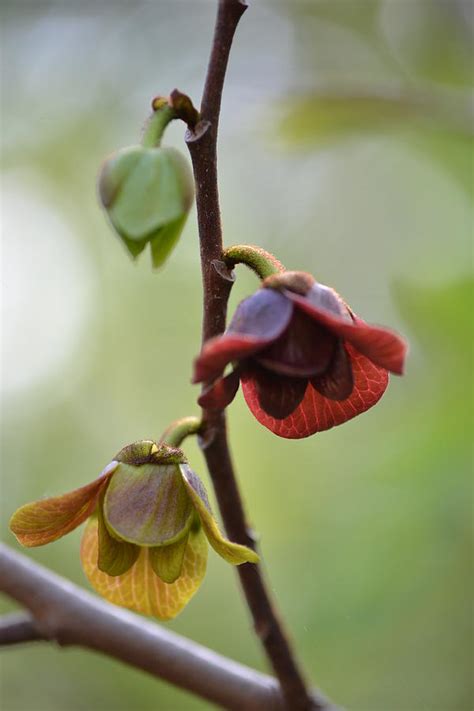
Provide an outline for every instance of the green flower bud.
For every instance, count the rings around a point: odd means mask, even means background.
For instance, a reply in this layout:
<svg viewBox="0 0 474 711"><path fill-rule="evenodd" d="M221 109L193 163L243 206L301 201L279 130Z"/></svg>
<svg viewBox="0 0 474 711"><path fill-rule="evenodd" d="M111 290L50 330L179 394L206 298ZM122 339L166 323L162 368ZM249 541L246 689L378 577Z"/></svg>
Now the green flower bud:
<svg viewBox="0 0 474 711"><path fill-rule="evenodd" d="M147 147L138 145L122 149L110 156L103 165L99 179L99 192L101 201L115 230L121 238L130 254L135 258L143 251L149 242L151 247L153 267L158 267L162 265L174 247L182 231L194 197L194 186L192 174L186 159L175 149L170 147Z"/></svg>

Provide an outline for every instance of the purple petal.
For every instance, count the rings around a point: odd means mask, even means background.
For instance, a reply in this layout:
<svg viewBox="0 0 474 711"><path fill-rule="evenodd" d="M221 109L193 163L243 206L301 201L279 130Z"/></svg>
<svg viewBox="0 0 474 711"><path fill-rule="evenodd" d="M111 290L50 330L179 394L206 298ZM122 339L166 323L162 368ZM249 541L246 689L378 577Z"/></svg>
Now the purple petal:
<svg viewBox="0 0 474 711"><path fill-rule="evenodd" d="M245 299L239 304L227 329L226 333L243 335L249 337L256 337L269 342L279 337L289 323L293 310L293 305L285 296L276 290L262 288L249 297Z"/></svg>
<svg viewBox="0 0 474 711"><path fill-rule="evenodd" d="M403 374L405 360L407 352L407 344L397 333L385 328L367 324L356 316L351 315L341 300L341 307L346 309L345 314L336 315L326 308L321 308L317 306L309 299L290 292L286 292L287 296L297 307L316 321L330 329L334 334L351 343L359 352L367 357L376 365L399 375ZM334 297L339 298L334 292Z"/></svg>
<svg viewBox="0 0 474 711"><path fill-rule="evenodd" d="M195 363L193 382L209 382L219 377L228 363L240 360L257 352L279 337L289 323L293 312L293 305L290 300L278 292L270 289L261 289L240 303L227 330L222 336L212 339L204 344L203 348Z"/></svg>
<svg viewBox="0 0 474 711"><path fill-rule="evenodd" d="M278 375L262 367L256 366L252 367L252 376L255 381L258 401L262 409L269 415L277 419L283 419L289 416L303 400L308 382L307 378L296 378L283 375Z"/></svg>
<svg viewBox="0 0 474 711"><path fill-rule="evenodd" d="M341 401L346 399L351 395L354 385L352 369L349 357L344 347L342 340L338 340L335 353L328 369L324 374L311 379L311 385L322 395L332 400Z"/></svg>
<svg viewBox="0 0 474 711"><path fill-rule="evenodd" d="M308 377L321 374L327 370L335 350L337 338L332 332L299 310L295 310L288 327L280 337L256 356L257 361L268 369L280 374L299 377Z"/></svg>
<svg viewBox="0 0 474 711"><path fill-rule="evenodd" d="M316 282L306 294L304 298L308 300L315 308L330 312L332 314L343 317L350 322L351 320L349 313L343 302L333 289L317 282Z"/></svg>

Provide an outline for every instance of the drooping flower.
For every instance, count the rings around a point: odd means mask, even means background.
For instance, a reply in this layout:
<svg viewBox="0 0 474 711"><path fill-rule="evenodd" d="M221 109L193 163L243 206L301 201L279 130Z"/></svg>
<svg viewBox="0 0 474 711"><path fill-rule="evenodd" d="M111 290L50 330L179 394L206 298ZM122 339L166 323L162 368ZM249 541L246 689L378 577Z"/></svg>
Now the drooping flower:
<svg viewBox="0 0 474 711"><path fill-rule="evenodd" d="M102 168L99 181L99 192L101 201L116 232L134 259L150 244L153 267L159 267L164 263L176 244L183 230L194 196L192 175L185 159L177 150L171 147L145 147L137 145L125 148L108 157Z"/></svg>
<svg viewBox="0 0 474 711"><path fill-rule="evenodd" d="M202 407L220 409L226 407L233 399L241 382L246 403L258 421L279 436L296 439L302 438L342 423L372 407L382 396L388 384L388 371L402 375L407 347L403 339L395 333L385 328L369 325L356 316L334 290L317 282L311 275L301 272L283 272L264 279L258 291L240 303L225 333L205 343L195 363L194 382L210 383L198 400ZM236 366L227 376L222 375L229 362Z"/></svg>
<svg viewBox="0 0 474 711"><path fill-rule="evenodd" d="M212 513L203 484L189 466L181 450L149 441L141 441L123 448L95 481L70 493L24 505L11 517L10 528L22 545L30 547L43 545L56 540L72 530L89 518L81 543L81 559L85 573L92 585L103 597L116 604L163 619L170 619L176 616L198 589L206 570L208 543L227 561L236 565L246 562L258 563L258 555L247 547L231 542L224 538Z"/></svg>
<svg viewBox="0 0 474 711"><path fill-rule="evenodd" d="M136 259L150 243L153 267L162 266L174 248L182 232L194 198L194 183L191 170L184 156L172 147L161 146L162 135L168 123L180 114L170 104L168 100L159 100L154 106L154 113L150 119L140 144L121 149L107 158L101 169L98 186L100 199L112 225L132 257ZM189 98L178 93L181 100L190 102Z"/></svg>

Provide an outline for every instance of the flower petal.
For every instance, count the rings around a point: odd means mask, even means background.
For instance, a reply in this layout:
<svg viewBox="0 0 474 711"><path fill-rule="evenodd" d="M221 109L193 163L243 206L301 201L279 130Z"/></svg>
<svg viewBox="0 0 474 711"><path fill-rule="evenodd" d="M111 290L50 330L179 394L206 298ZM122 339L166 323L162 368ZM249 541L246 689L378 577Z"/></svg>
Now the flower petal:
<svg viewBox="0 0 474 711"><path fill-rule="evenodd" d="M339 316L322 306L319 292L313 292L314 287L305 297L289 292L285 292L287 296L300 309L340 337L348 341L361 353L366 356L375 364L397 374L402 374L404 369L404 363L407 351L407 344L399 335L392 331L382 327L369 325L357 317L348 321L348 316L343 314Z"/></svg>
<svg viewBox="0 0 474 711"><path fill-rule="evenodd" d="M102 502L97 508L98 532L98 566L100 570L111 576L121 575L131 568L137 559L140 551L138 546L118 540L110 535L105 523L102 510ZM102 493L101 499L104 498Z"/></svg>
<svg viewBox="0 0 474 711"><path fill-rule="evenodd" d="M174 583L181 575L186 547L188 543L188 534L184 538L173 544L154 548L149 548L150 563L153 570L158 577L165 583Z"/></svg>
<svg viewBox="0 0 474 711"><path fill-rule="evenodd" d="M207 382L216 379L223 371L226 365L233 361L242 359L258 351L279 337L285 329L289 323L293 312L293 305L284 295L272 289L261 289L240 303L227 330L224 334L205 343L201 352L195 362L195 368L193 382Z"/></svg>
<svg viewBox="0 0 474 711"><path fill-rule="evenodd" d="M127 572L120 576L112 577L101 571L97 566L98 552L98 527L97 517L90 519L84 532L81 545L81 560L84 571L91 584L98 593L114 604L165 620L174 618L190 600L200 586L206 570L208 547L207 541L202 529L190 532L184 558L181 576L172 584L165 583L155 575L151 566L149 548L141 548L138 560Z"/></svg>
<svg viewBox="0 0 474 711"><path fill-rule="evenodd" d="M91 483L73 491L60 496L48 498L24 505L15 512L10 521L10 529L22 545L29 547L41 546L56 540L73 530L83 522L95 509L99 495L111 475L117 467L117 462L113 462L106 467L101 475Z"/></svg>
<svg viewBox="0 0 474 711"><path fill-rule="evenodd" d="M256 552L245 546L231 542L223 536L212 513L206 492L202 483L198 476L185 464L181 464L180 467L185 485L192 500L196 510L199 515L204 531L210 544L218 554L228 562L232 564L237 565L248 562L253 563L259 563L259 557Z"/></svg>
<svg viewBox="0 0 474 711"><path fill-rule="evenodd" d="M104 497L104 515L106 524L114 535L128 542L144 546L154 546L173 543L184 536L192 523L193 508L182 479L178 465L145 464L135 467L121 462L110 482Z"/></svg>
<svg viewBox="0 0 474 711"><path fill-rule="evenodd" d="M283 419L287 417L296 409L303 399L308 383L308 378L302 378L290 377L283 375L279 375L257 365L252 364L249 368L255 383L259 404L266 414L279 419Z"/></svg>
<svg viewBox="0 0 474 711"><path fill-rule="evenodd" d="M225 377L219 379L210 386L205 389L198 399L198 403L202 408L220 410L225 409L234 399L238 389L240 380L240 373L238 369L235 369Z"/></svg>
<svg viewBox="0 0 474 711"><path fill-rule="evenodd" d="M335 353L328 369L323 375L312 377L311 382L312 386L322 395L332 400L345 400L351 395L354 384L351 362L349 357L344 347L342 340L338 340Z"/></svg>
<svg viewBox="0 0 474 711"><path fill-rule="evenodd" d="M285 375L299 377L308 377L322 373L327 369L335 350L337 338L331 331L318 323L296 308L289 325L279 338L255 356L256 360L270 370Z"/></svg>
<svg viewBox="0 0 474 711"><path fill-rule="evenodd" d="M382 396L388 384L388 374L386 370L375 365L367 358L354 349L350 344L346 344L346 349L350 357L353 372L354 386L351 394L346 400L338 401L329 399L317 392L310 384L306 391L304 399L291 415L284 419L277 419L265 413L259 402L256 382L252 375L251 371L244 371L241 377L243 393L249 408L259 422L279 436L292 439L304 438L317 432L329 429L350 419L372 407Z"/></svg>
<svg viewBox="0 0 474 711"><path fill-rule="evenodd" d="M331 313L336 316L341 317L345 320L350 322L350 313L345 303L335 290L316 281L304 295L304 298L308 299L314 307L326 312Z"/></svg>

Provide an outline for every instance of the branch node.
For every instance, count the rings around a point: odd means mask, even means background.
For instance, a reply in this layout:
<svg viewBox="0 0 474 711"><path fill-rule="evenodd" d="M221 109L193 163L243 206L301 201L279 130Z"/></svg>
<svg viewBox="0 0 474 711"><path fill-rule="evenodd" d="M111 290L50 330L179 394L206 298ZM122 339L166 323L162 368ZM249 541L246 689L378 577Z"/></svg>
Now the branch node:
<svg viewBox="0 0 474 711"><path fill-rule="evenodd" d="M211 122L206 120L200 120L196 125L193 131L188 128L185 134L185 141L188 146L198 143L208 132L211 126Z"/></svg>
<svg viewBox="0 0 474 711"><path fill-rule="evenodd" d="M214 442L216 438L218 431L217 427L213 425L208 422L207 421L203 430L198 436L198 443L201 451L205 452Z"/></svg>
<svg viewBox="0 0 474 711"><path fill-rule="evenodd" d="M231 284L235 282L236 277L234 271L228 267L224 261L215 259L210 262L219 276L220 276L226 281L231 283Z"/></svg>

